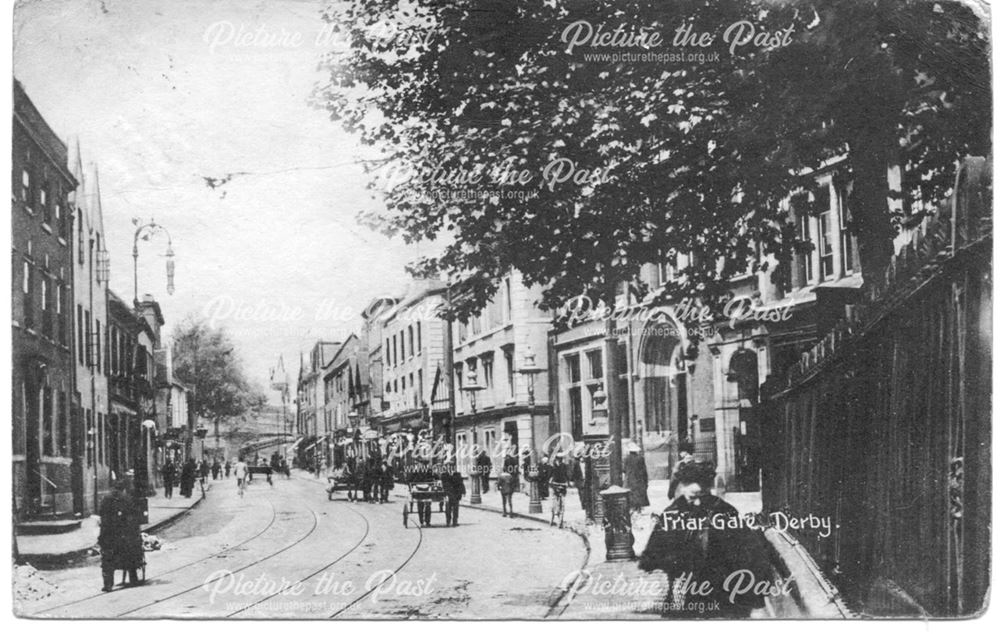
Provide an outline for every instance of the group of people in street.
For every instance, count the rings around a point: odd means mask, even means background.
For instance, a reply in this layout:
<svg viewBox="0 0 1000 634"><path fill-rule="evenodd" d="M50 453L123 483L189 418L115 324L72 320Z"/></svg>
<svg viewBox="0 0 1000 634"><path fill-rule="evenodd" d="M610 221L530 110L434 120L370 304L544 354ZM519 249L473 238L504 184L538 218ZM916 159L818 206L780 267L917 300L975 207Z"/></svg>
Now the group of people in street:
<svg viewBox="0 0 1000 634"><path fill-rule="evenodd" d="M175 485L179 484L179 493L186 498L190 498L193 493L195 482L200 481L204 493L204 484L208 469L206 461L202 460L200 464L195 462L194 458L189 458L184 462L179 471L172 459L168 458L161 469L161 473L164 489L164 497L168 499L172 498Z"/></svg>
<svg viewBox="0 0 1000 634"><path fill-rule="evenodd" d="M336 475L340 479L349 483L348 494L348 499L354 502L385 503L389 501L389 495L395 484L395 475L393 467L386 460L381 460L376 454L367 458L361 457L349 457Z"/></svg>

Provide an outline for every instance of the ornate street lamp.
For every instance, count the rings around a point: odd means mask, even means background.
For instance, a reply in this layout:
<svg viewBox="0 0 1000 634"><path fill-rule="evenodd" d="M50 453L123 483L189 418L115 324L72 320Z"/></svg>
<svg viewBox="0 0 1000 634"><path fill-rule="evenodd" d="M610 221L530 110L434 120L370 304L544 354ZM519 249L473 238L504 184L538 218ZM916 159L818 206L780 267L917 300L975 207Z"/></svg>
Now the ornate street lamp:
<svg viewBox="0 0 1000 634"><path fill-rule="evenodd" d="M166 265L167 279L167 291L171 296L174 291L175 254L172 248L172 240L166 228L152 220L148 223L140 224L141 220L133 217L133 224L137 225L133 241L134 279L134 303L138 303L137 281L138 277L138 243L140 239L147 241L162 231L167 237Z"/></svg>
<svg viewBox="0 0 1000 634"><path fill-rule="evenodd" d="M473 420L473 445L476 445L477 435L474 419L476 412L476 394L485 388L478 383L478 379L475 369L470 369L467 374L466 383L461 389L468 394L470 399L471 413ZM477 477L470 477L471 490L470 497L470 504L481 504L481 486L479 478L477 473Z"/></svg>
<svg viewBox="0 0 1000 634"><path fill-rule="evenodd" d="M529 344L525 349L522 363L517 371L528 378L528 398L530 422L531 462L529 473L529 486L530 496L528 512L534 514L542 513L538 477L538 462L536 453L535 440L534 414L535 402L534 384L536 375L546 370L538 366L535 361L535 355Z"/></svg>

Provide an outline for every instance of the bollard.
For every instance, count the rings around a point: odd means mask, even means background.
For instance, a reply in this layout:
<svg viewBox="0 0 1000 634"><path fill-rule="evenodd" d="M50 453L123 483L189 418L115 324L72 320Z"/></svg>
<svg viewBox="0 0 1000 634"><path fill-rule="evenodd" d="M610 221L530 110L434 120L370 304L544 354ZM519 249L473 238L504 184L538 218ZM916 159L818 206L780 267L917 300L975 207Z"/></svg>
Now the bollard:
<svg viewBox="0 0 1000 634"><path fill-rule="evenodd" d="M600 492L603 503L603 525L605 533L606 555L606 561L625 560L630 560L636 557L633 549L634 539L632 532L629 502L630 489L617 486L612 486Z"/></svg>

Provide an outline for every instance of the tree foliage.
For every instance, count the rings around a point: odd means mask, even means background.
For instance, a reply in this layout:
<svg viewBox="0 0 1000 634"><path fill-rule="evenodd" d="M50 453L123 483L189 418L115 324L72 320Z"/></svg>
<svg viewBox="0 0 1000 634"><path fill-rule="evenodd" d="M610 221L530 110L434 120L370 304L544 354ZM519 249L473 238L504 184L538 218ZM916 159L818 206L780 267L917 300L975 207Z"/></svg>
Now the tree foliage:
<svg viewBox="0 0 1000 634"><path fill-rule="evenodd" d="M315 100L337 122L383 153L370 173L372 190L385 199L386 212L363 212L361 220L408 241L443 239L443 253L413 263L413 272L448 276L460 286L459 317L481 307L509 267L520 269L529 284L542 284L549 307L580 294L607 300L618 282L635 280L641 264L693 255L663 297L696 296L711 303L734 275L788 261L801 244L782 204L790 193L810 184L810 171L836 155L848 154L854 177L852 208L867 275L883 266L892 250L886 162L899 161L906 167L905 195L939 196L946 190L956 157L988 144L989 118L988 44L983 26L972 11L958 3L909 0L835 0L824 3L679 0L457 0L452 2L347 0L329 5L324 17L342 31L350 46L323 59L330 78L316 87ZM566 28L581 21L595 29L661 33L662 45L630 48L567 47ZM741 46L734 53L722 36L725 28L742 20L772 34L791 27L791 43L781 46ZM710 62L593 61L585 53L702 53ZM672 39L678 26L714 36L707 47L677 47ZM573 177L555 183L552 166L573 167ZM484 196L454 196L462 189L483 192Z"/></svg>
<svg viewBox="0 0 1000 634"><path fill-rule="evenodd" d="M194 390L193 400L196 413L200 416L215 422L258 411L266 405L266 397L261 389L248 381L233 342L223 329L213 327L203 319L194 316L190 316L176 327L172 335L173 372L176 379Z"/></svg>

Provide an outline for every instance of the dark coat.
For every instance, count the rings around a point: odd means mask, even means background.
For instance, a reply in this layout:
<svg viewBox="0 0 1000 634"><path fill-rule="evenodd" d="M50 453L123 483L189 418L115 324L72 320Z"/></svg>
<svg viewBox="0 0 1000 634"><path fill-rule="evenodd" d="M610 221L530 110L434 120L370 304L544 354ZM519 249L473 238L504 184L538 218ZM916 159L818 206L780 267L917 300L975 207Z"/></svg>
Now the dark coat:
<svg viewBox="0 0 1000 634"><path fill-rule="evenodd" d="M624 465L626 486L630 491L630 506L635 509L640 509L650 504L647 493L648 483L648 476L644 458L641 454L630 452L625 459Z"/></svg>
<svg viewBox="0 0 1000 634"><path fill-rule="evenodd" d="M100 529L98 541L101 551L103 565L110 568L125 570L133 570L144 566L144 556L141 533L141 520L140 511L132 496L124 490L116 490L102 500L99 511L100 519Z"/></svg>
<svg viewBox="0 0 1000 634"><path fill-rule="evenodd" d="M161 474L162 473L164 484L166 486L172 486L175 481L176 475L177 473L176 468L172 461L168 461L162 468Z"/></svg>
<svg viewBox="0 0 1000 634"><path fill-rule="evenodd" d="M492 461L486 451L481 451L476 460L477 473L481 475L489 475L492 469Z"/></svg>
<svg viewBox="0 0 1000 634"><path fill-rule="evenodd" d="M448 497L457 500L464 496L466 492L463 476L456 469L442 474L441 478L443 488Z"/></svg>
<svg viewBox="0 0 1000 634"><path fill-rule="evenodd" d="M717 497L706 494L697 507L682 497L678 498L663 512L664 526L655 526L639 562L639 567L644 571L663 570L674 580L690 572L691 580L690 587L696 587L705 581L709 582L712 591L708 596L694 595L683 597L695 603L714 600L719 602L720 610L714 613L686 614L683 609L675 605L671 607L671 596L667 598L667 615L683 618L694 618L748 616L751 609L764 606L764 597L752 592L737 595L732 602L724 586L725 579L737 570L751 571L757 580L772 580L766 545L762 531L741 527L714 527L711 518L717 516L732 518L738 517L737 509ZM703 521L701 529L687 529L678 522L682 519ZM675 602L681 597L672 597Z"/></svg>
<svg viewBox="0 0 1000 634"><path fill-rule="evenodd" d="M193 460L189 460L182 468L180 480L180 491L181 495L189 495L192 493L194 482L196 478L196 466Z"/></svg>

